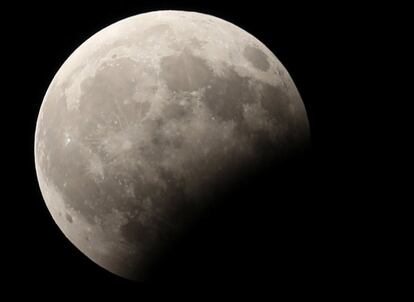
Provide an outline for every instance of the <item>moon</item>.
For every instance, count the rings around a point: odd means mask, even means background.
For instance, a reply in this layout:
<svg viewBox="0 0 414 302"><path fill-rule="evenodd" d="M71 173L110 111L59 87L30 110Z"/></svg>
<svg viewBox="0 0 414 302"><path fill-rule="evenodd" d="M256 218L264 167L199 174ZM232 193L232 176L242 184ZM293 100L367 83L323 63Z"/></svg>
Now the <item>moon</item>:
<svg viewBox="0 0 414 302"><path fill-rule="evenodd" d="M250 170L275 158L281 160L293 150L303 148L309 141L309 126L305 108L297 89L287 71L271 51L257 39L237 26L218 18L201 13L178 11L157 11L130 17L108 26L91 37L72 53L54 77L43 100L38 117L35 134L35 163L38 181L45 202L55 222L69 240L83 253L98 265L115 274L133 280L143 280L157 255L181 234L214 197L213 193L237 175L248 174Z"/></svg>

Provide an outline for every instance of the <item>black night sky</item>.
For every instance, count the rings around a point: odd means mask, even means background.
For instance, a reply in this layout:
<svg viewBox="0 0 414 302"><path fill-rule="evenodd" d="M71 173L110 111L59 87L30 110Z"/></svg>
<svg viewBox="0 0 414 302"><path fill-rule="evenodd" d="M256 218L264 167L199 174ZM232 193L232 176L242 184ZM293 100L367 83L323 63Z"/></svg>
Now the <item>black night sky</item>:
<svg viewBox="0 0 414 302"><path fill-rule="evenodd" d="M352 171L355 162L351 156L358 152L358 143L348 134L354 130L354 118L348 116L357 101L354 92L349 91L349 76L358 69L355 53L361 51L353 36L362 17L361 8L293 1L106 1L57 1L46 3L27 2L3 7L2 15L11 19L3 26L8 44L3 46L8 54L2 57L9 69L10 84L2 88L9 92L3 101L10 103L11 108L2 112L8 122L4 129L8 146L13 146L4 164L8 174L3 203L10 204L11 209L3 209L6 237L2 248L7 254L3 257L6 279L12 284L70 284L71 289L93 284L101 288L139 288L143 286L112 275L89 260L65 238L51 217L43 201L36 178L33 153L35 125L41 102L51 80L63 62L85 40L102 28L126 17L153 10L166 9L195 11L210 14L234 23L259 39L274 53L290 73L303 99L311 126L312 146L305 154L296 157L281 166L265 168L249 179L241 181L223 195L224 205L211 211L166 258L154 274L152 281L207 284L230 283L270 286L270 291L295 292L315 291L343 286L353 278L361 278L355 264L362 259L356 243L364 240L362 235L355 237L362 208L350 188L364 176Z"/></svg>

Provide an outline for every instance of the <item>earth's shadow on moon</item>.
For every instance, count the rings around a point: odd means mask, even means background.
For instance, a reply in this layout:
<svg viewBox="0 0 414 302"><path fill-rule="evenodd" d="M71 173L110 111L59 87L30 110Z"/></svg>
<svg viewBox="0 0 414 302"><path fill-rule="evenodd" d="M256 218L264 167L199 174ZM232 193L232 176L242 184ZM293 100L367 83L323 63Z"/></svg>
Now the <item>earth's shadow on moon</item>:
<svg viewBox="0 0 414 302"><path fill-rule="evenodd" d="M247 281L252 282L269 278L286 279L293 278L299 269L306 271L306 267L310 265L309 259L312 255L309 249L309 237L315 217L311 217L311 201L307 199L311 148L307 147L299 152L290 151L281 159L268 158L260 164L226 178L226 182L216 186L215 194L205 194L210 206L206 208L194 219L194 212L187 214L192 217L180 239L158 248L158 255L152 255L152 261L146 263L146 269L140 268L134 279L138 281L150 282L189 281Z"/></svg>

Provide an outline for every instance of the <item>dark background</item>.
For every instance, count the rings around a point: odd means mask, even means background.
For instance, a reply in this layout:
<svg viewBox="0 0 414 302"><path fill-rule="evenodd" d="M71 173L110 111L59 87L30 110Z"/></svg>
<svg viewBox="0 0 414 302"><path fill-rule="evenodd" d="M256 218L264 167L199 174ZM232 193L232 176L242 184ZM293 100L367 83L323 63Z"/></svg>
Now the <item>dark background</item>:
<svg viewBox="0 0 414 302"><path fill-rule="evenodd" d="M188 10L211 14L236 24L262 41L278 58L288 70L300 92L307 111L311 129L312 145L306 153L295 157L280 166L269 166L246 180L241 180L223 194L223 205L212 210L168 255L154 271L151 281L184 282L208 285L222 282L265 286L281 292L302 293L363 285L369 257L362 249L369 236L361 226L360 216L366 215L366 209L360 200L366 196L362 192L357 194L355 188L362 186L364 174L356 171L356 165L366 165L364 152L358 136L353 135L358 118L358 103L363 101L359 79L362 72L361 63L367 55L361 45L374 32L367 18L367 11L357 5L306 4L298 1L118 1L89 2L58 1L42 4L18 3L2 8L4 36L6 41L3 72L7 75L6 96L7 109L2 112L7 155L4 163L6 178L4 203L12 209L4 208L3 218L6 239L3 272L12 284L34 284L61 285L70 284L71 288L98 286L103 290L109 288L133 290L143 286L111 274L89 260L66 239L52 219L43 201L36 177L34 163L34 134L37 115L44 95L54 75L69 55L88 38L102 28L126 17L145 12L162 9Z"/></svg>

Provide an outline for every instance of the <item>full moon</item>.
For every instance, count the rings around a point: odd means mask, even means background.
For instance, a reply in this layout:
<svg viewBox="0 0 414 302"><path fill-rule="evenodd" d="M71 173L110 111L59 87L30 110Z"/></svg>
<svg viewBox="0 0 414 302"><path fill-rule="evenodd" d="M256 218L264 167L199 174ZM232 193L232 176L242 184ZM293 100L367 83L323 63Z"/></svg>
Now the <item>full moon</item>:
<svg viewBox="0 0 414 302"><path fill-rule="evenodd" d="M129 279L142 280L159 254L180 235L214 198L214 193L236 176L245 174L270 160L283 160L287 154L304 147L309 142L309 126L306 112L300 96L289 74L272 52L256 38L240 28L224 20L205 14L180 11L156 11L127 18L111 25L95 34L74 51L57 72L48 89L39 112L35 134L35 162L38 181L45 202L55 222L69 240L90 259L110 272Z"/></svg>

